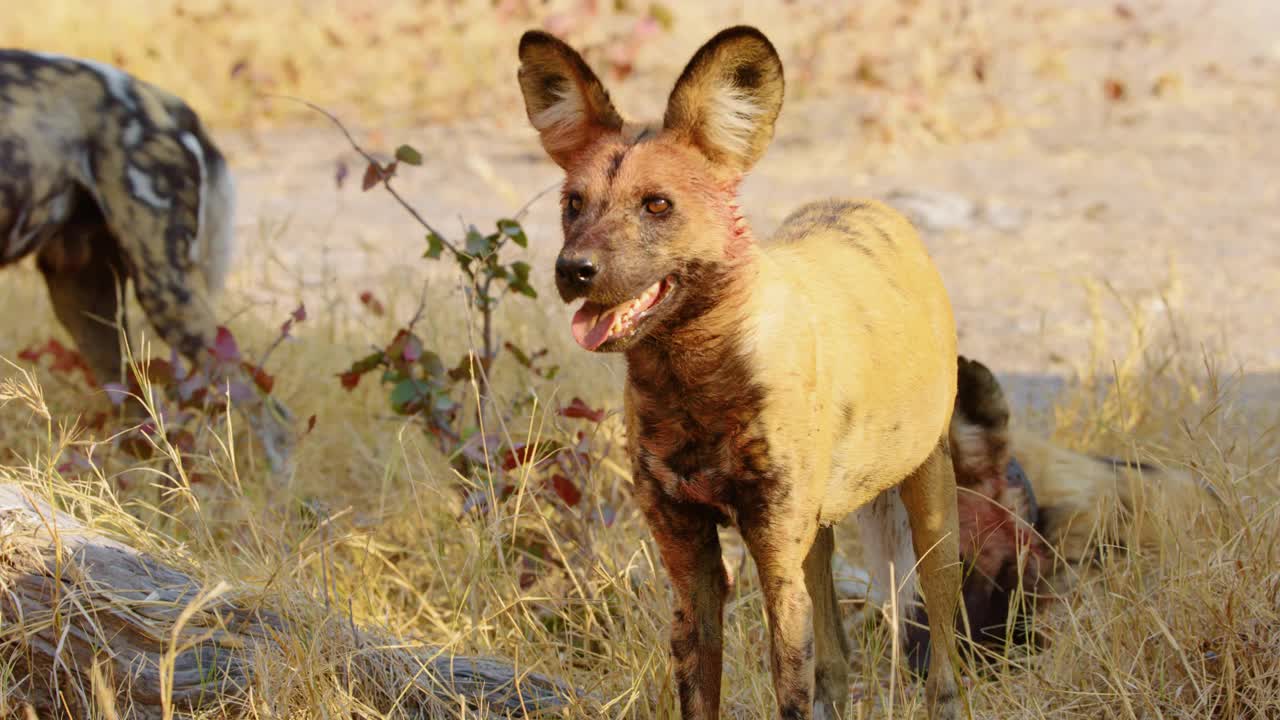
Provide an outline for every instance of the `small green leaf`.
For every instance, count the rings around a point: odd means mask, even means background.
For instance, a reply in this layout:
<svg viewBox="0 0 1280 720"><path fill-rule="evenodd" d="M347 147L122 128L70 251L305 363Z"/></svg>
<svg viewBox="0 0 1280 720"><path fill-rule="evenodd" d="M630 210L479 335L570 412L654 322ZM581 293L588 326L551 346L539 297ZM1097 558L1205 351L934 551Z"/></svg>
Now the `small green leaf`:
<svg viewBox="0 0 1280 720"><path fill-rule="evenodd" d="M521 261L516 261L510 265L511 270L516 278L522 282L527 282L531 268L531 267L527 262Z"/></svg>
<svg viewBox="0 0 1280 720"><path fill-rule="evenodd" d="M444 248L444 243L443 238L434 232L429 232L426 238L429 247L423 256L432 260L440 258Z"/></svg>
<svg viewBox="0 0 1280 720"><path fill-rule="evenodd" d="M518 245L523 248L527 247L528 239L522 227L517 221L509 219L502 219L497 222L497 226L500 232L509 237Z"/></svg>
<svg viewBox="0 0 1280 720"><path fill-rule="evenodd" d="M406 378L395 385L390 396L390 401L393 411L400 414L404 414L414 411L415 405L419 405L429 396L430 388L425 382L412 378Z"/></svg>
<svg viewBox="0 0 1280 720"><path fill-rule="evenodd" d="M440 358L435 352L429 351L424 351L420 359L420 363L429 379L442 379L446 373L446 369L443 364Z"/></svg>
<svg viewBox="0 0 1280 720"><path fill-rule="evenodd" d="M423 159L421 153L414 148L408 145L400 145L395 152L395 156L398 161L411 165L416 166L421 165Z"/></svg>
<svg viewBox="0 0 1280 720"><path fill-rule="evenodd" d="M450 380L457 382L470 379L472 374L471 355L468 354L461 357L459 363L447 373Z"/></svg>
<svg viewBox="0 0 1280 720"><path fill-rule="evenodd" d="M488 254L490 246L490 240L473 226L468 229L466 237L466 252L473 257L481 257Z"/></svg>
<svg viewBox="0 0 1280 720"><path fill-rule="evenodd" d="M509 284L509 287L511 291L519 293L531 298L537 298L537 293L535 289L526 282L517 279Z"/></svg>
<svg viewBox="0 0 1280 720"><path fill-rule="evenodd" d="M528 368L532 367L532 360L527 353L509 341L504 343L504 347L515 357L516 361L525 367Z"/></svg>

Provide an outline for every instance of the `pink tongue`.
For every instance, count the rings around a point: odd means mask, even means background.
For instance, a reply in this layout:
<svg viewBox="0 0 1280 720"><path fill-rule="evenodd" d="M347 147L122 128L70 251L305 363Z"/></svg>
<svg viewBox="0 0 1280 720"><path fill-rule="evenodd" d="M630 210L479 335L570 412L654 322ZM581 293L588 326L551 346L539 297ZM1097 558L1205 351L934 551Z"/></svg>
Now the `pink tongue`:
<svg viewBox="0 0 1280 720"><path fill-rule="evenodd" d="M597 304L587 303L575 313L572 323L572 331L575 339L581 347L593 351L607 340L613 321L614 314L612 310L604 310Z"/></svg>

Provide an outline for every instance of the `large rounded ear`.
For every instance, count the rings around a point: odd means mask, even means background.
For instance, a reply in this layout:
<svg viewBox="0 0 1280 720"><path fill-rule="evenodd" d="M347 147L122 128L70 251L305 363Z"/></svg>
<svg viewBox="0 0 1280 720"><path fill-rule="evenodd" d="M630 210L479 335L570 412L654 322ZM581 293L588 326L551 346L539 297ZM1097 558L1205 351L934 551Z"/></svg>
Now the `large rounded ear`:
<svg viewBox="0 0 1280 720"><path fill-rule="evenodd" d="M539 132L544 149L557 164L566 168L574 157L603 134L620 130L624 123L611 102L606 89L578 52L556 37L542 31L528 31L521 38L518 51L520 62L518 77L530 123Z"/></svg>
<svg viewBox="0 0 1280 720"><path fill-rule="evenodd" d="M713 162L725 165L740 173L750 169L764 153L773 135L774 125L783 103L784 83L782 64L772 44L759 30L745 25L722 30L696 52L678 80L670 96L664 119L665 130L682 136L697 147Z"/></svg>

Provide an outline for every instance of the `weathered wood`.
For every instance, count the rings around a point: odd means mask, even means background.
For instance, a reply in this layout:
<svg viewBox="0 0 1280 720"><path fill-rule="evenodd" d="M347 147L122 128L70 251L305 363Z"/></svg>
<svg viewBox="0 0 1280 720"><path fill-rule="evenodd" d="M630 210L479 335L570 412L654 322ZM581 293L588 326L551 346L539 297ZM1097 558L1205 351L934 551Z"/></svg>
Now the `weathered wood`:
<svg viewBox="0 0 1280 720"><path fill-rule="evenodd" d="M90 528L12 485L0 484L0 663L11 663L11 680L0 677L0 716L13 709L16 697L50 716L89 717L94 705L113 704L118 718L164 718L166 705L179 716L203 710L234 717L248 709L256 672L284 653L291 632L303 633L307 644L329 641L343 656L330 658L336 683L367 708L395 716L432 719L456 717L463 703L499 717L524 717L562 710L574 702L568 686L541 675L518 675L510 664L496 660L453 656L430 647L410 644L355 628L349 621L317 607L300 608L297 617L284 618L246 602L244 589L234 593L226 583L206 585ZM258 686L258 698L271 690Z"/></svg>

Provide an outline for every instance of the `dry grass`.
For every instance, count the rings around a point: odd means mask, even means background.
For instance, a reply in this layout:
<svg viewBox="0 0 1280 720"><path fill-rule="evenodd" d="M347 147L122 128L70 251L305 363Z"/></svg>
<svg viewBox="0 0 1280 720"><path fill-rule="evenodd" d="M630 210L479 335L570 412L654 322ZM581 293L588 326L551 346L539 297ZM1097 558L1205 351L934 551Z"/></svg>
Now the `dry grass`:
<svg viewBox="0 0 1280 720"><path fill-rule="evenodd" d="M315 628L343 617L465 654L510 657L523 669L568 679L605 702L608 717L664 718L675 716L664 643L670 605L654 548L628 497L616 414L599 430L609 458L583 479L588 502L565 523L550 499L525 487L490 515L462 516L458 479L418 429L386 411L385 393L369 378L352 394L342 391L333 375L412 313L419 288L391 280L381 291L389 313L374 318L355 302L353 288L295 284L265 257L274 237L252 243L226 304L243 345L262 348L295 300L306 299L312 316L272 360L283 396L302 418L316 414L317 426L301 445L297 474L280 485L212 432L201 442L203 482L176 473L162 461L128 462L105 437L76 429L75 416L94 402L77 382L41 369L29 382L10 368L0 418L0 474L128 542ZM982 717L1274 717L1280 714L1280 489L1280 432L1267 408L1241 402L1240 381L1197 350L1195 340L1134 325L1133 355L1114 365L1106 356L1082 357L1080 379L1057 401L1056 437L1071 447L1141 456L1199 469L1225 499L1223 512L1184 526L1152 500L1141 520L1160 528L1168 542L1140 553L1109 552L1041 622L1054 644L1034 657L1014 654L973 684L973 707ZM96 4L56 0L37 13L7 15L0 42L110 60L183 95L219 126L315 120L305 110L258 96L269 91L298 95L371 122L392 125L486 114L512 124L524 122L511 77L511 44L524 26L572 20L577 4L558 2L497 18L484 3L361 3L190 2L177 6L136 0ZM959 4L874 1L853 10L818 10L816 4L770 5L770 32L797 61L788 76L798 97L840 95L852 85L868 90L851 110L853 131L893 141L937 142L993 134L1010 122L1030 122L1051 98L1084 91L1070 80L1071 49L1026 41L1038 23L1089 23L1111 12L1110 4L1010 16L1010 39L985 33L986 14ZM300 632L258 666L251 717L369 716L361 700L331 672L334 648ZM562 439L575 429L546 409L576 394L618 409L618 363L584 356L533 306L510 304L500 315L500 331L527 346L547 345L565 368L556 381L536 384L540 409L518 420L543 438ZM771 704L761 595L749 571L731 599L726 616L726 707L731 717L756 718ZM906 717L920 711L918 688L893 672L883 626L854 626L857 717ZM722 14L682 9L674 15L686 48L641 44L620 94L644 95L656 77L667 83L694 45L725 21ZM422 331L429 343L455 351L471 345L474 329L459 325L461 297L449 287L433 287ZM628 37L643 13L600 3L601 18L570 28L570 38L595 44L592 59L605 59L607 38ZM6 317L2 356L48 338L53 316L46 310ZM34 272L11 272L0 286L0 308L48 307ZM521 587L531 561L517 553L515 539L539 534L553 550L532 586ZM63 475L56 468L68 445L97 459L94 471ZM20 681L11 658L0 657L0 717ZM609 529L587 520L601 504L619 511ZM1033 81L1041 90L1020 107L1010 92ZM525 389L498 382L500 398ZM389 278L402 259L385 256ZM989 57L980 81L973 63Z"/></svg>
<svg viewBox="0 0 1280 720"><path fill-rule="evenodd" d="M320 629L336 615L445 647L451 652L512 657L521 669L567 678L606 703L609 717L671 717L674 699L666 674L665 637L669 605L653 546L627 495L620 451L584 480L590 502L616 507L619 520L608 530L584 521L571 527L557 521L552 499L526 488L488 516L459 517L459 482L414 425L387 416L383 391L367 381L352 395L340 390L332 372L366 342L391 335L395 323L346 306L318 319L280 353L276 370L294 410L319 416L315 431L303 443L297 475L281 488L208 442L204 468L220 480L193 484L157 463L139 465L99 447L99 471L63 477L53 467L65 446L102 441L58 425L85 404L80 388L42 370L29 380L11 371L0 421L9 455L2 474L97 526L211 581L224 579L268 608ZM1147 339L1127 361L1085 377L1058 401L1057 436L1064 444L1199 468L1225 499L1225 512L1175 527L1153 499L1141 521L1155 525L1169 542L1140 554L1105 552L1098 568L1084 574L1070 596L1040 620L1054 644L1033 658L1015 653L974 685L974 708L988 717L1269 717L1280 711L1280 563L1277 479L1280 436L1265 417L1238 409L1232 380L1165 336ZM301 634L259 667L252 716L356 712L362 701L330 671L333 648ZM750 571L727 607L726 704L732 717L753 718L770 702L762 606ZM853 626L859 717L908 716L919 709L918 687L893 674L883 626ZM575 362L580 356L560 346L566 379L537 388L545 407L566 392L597 397L616 409L618 394L612 367ZM531 587L520 587L530 564L514 550L517 535L545 535L555 550ZM265 345L272 316L260 310L240 317L237 326L246 344ZM547 319L530 309L503 317L505 334L542 334ZM5 305L39 302L34 277L7 281ZM466 346L466 333L439 318L425 339L447 347ZM32 317L14 328L15 343L47 337L46 318ZM528 419L543 437L559 437L563 419L540 411ZM388 296L393 318L411 307L416 290L406 287ZM435 308L459 301L450 292L440 291ZM600 431L617 439L616 415ZM0 671L9 689L19 680Z"/></svg>

